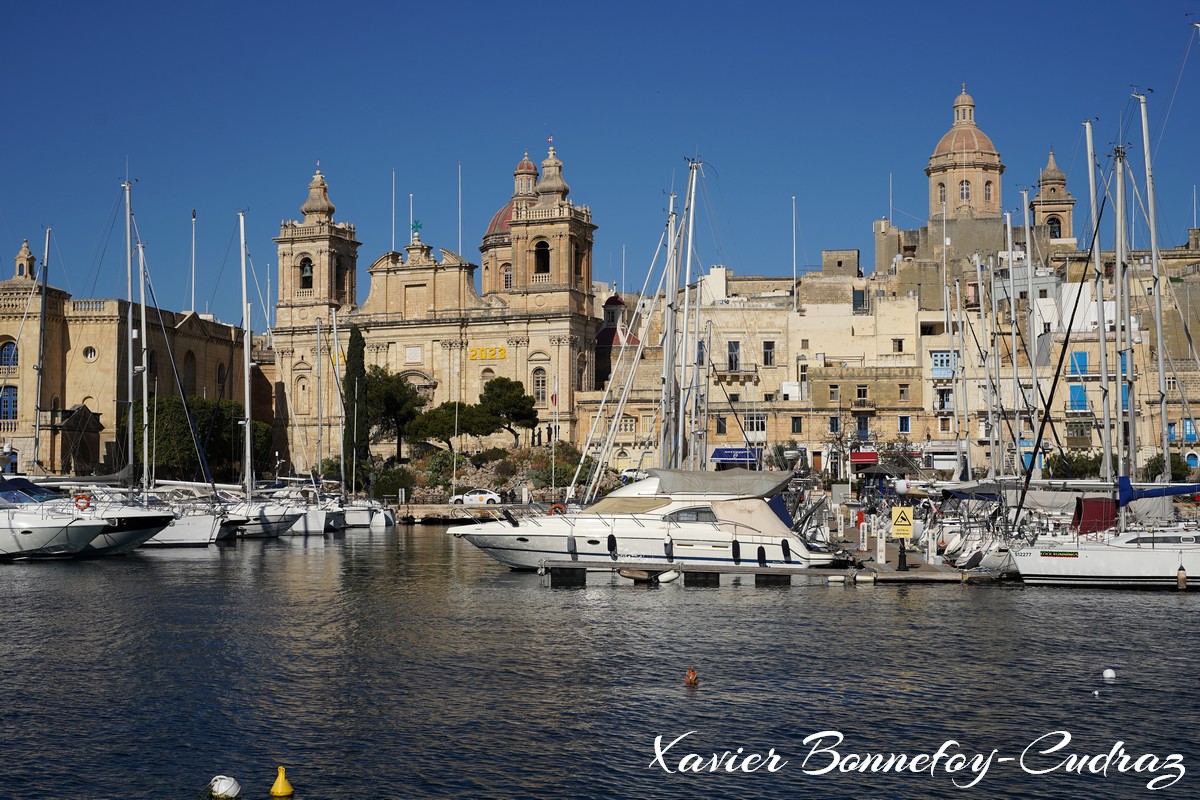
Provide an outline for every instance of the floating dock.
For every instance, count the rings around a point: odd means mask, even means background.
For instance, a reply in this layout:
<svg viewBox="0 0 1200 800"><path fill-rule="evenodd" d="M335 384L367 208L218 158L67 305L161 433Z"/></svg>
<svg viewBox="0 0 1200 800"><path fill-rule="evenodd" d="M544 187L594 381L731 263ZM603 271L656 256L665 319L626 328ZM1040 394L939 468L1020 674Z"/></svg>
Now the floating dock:
<svg viewBox="0 0 1200 800"><path fill-rule="evenodd" d="M718 587L723 577L738 578L753 576L756 586L789 586L795 578L846 584L978 584L995 582L995 576L987 572L965 571L942 564L926 564L915 550L906 553L907 570L897 569L898 551L894 545L888 545L886 564L865 560L870 554L860 551L854 553L858 566L845 568L786 566L763 567L753 563L737 565L701 563L598 559L548 560L542 562L540 573L548 576L550 587L585 586L587 571L622 573L625 577L646 575L645 582L654 582L656 573L678 571L685 586Z"/></svg>

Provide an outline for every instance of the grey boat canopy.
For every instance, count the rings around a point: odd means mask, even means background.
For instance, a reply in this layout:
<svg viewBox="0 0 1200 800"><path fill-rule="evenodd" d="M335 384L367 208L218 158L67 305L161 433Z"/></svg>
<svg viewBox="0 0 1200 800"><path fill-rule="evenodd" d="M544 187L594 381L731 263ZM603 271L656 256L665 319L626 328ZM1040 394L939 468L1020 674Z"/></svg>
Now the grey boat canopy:
<svg viewBox="0 0 1200 800"><path fill-rule="evenodd" d="M649 468L648 473L659 480L659 494L703 494L769 498L782 492L794 477L790 471L758 471L741 468L716 471L699 471L657 468Z"/></svg>

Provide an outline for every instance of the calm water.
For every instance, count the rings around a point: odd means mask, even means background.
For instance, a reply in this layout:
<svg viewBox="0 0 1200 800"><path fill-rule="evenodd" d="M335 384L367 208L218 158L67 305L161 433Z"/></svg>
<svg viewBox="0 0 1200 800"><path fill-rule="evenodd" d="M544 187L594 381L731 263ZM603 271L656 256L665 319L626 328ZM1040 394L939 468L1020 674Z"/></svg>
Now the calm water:
<svg viewBox="0 0 1200 800"><path fill-rule="evenodd" d="M1155 594L977 587L833 587L817 583L770 589L728 582L719 589L638 586L596 574L583 589L549 589L537 575L511 573L442 529L416 526L319 539L285 538L199 551L153 551L110 560L0 565L5 602L0 643L6 701L0 709L0 796L27 798L197 798L213 775L234 775L248 798L266 798L279 764L285 766L298 798L938 798L1200 797L1200 699L1195 662L1200 594ZM1018 758L1034 739L1062 729L1074 740L1054 756L1026 756L1026 769L1049 769L1070 754L1103 755L1120 741L1131 756L1181 754L1186 774L1171 787L1152 793L1146 786L1159 772L1092 774L1027 774ZM916 772L805 774L872 753L934 754L948 739L960 742L947 753L998 753L974 788L954 788L975 778L967 769ZM740 749L786 759L775 771L674 773L686 754ZM812 756L805 738L823 731L840 731L842 744ZM702 679L696 690L681 681L692 663ZM1115 683L1101 679L1105 667L1118 671ZM655 738L666 751L656 762Z"/></svg>

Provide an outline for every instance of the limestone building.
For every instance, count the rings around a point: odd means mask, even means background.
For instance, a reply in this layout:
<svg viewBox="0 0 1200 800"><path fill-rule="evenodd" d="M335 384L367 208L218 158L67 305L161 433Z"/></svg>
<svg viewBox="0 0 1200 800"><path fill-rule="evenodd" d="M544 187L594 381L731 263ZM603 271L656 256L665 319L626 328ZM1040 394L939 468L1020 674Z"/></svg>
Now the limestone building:
<svg viewBox="0 0 1200 800"><path fill-rule="evenodd" d="M449 401L476 403L486 382L500 376L521 382L533 397L541 420L558 419L560 440L575 439L574 395L593 386L594 346L600 320L595 316L592 271L593 224L589 207L571 201L561 162L552 147L538 169L526 154L515 167L513 195L494 215L484 235L478 265L447 249L436 251L415 232L402 252L383 253L368 266L369 292L361 307L357 306L355 279L359 246L353 225L336 222L328 185L319 170L310 182L300 221L284 221L277 237L280 291L276 327L273 332L276 423L281 435L281 458L301 473L339 456L341 424L350 424L354 410L341 408L340 374L350 325L358 325L366 344L366 363L402 375L428 397L428 409ZM531 442L550 442L545 425L532 433Z"/></svg>

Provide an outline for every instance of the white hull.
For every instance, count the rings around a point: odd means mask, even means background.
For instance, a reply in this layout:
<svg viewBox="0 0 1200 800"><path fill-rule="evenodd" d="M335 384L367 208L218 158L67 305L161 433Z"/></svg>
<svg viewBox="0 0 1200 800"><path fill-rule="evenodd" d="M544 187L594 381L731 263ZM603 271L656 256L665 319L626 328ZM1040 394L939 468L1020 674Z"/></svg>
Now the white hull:
<svg viewBox="0 0 1200 800"><path fill-rule="evenodd" d="M1166 530L1157 532L1127 533L1107 541L1083 541L1026 546L1011 554L1024 582L1035 585L1058 585L1127 588L1176 588L1181 565L1193 583L1200 575L1200 546L1194 531L1180 535L1179 531ZM1148 538L1183 540L1192 539L1187 543L1145 543Z"/></svg>
<svg viewBox="0 0 1200 800"><path fill-rule="evenodd" d="M771 567L826 566L834 561L834 553L810 551L800 539L785 532L776 537L744 533L734 534L717 522L665 523L661 518L643 517L623 519L581 514L521 520L518 528L503 520L452 529L454 535L465 539L498 561L514 569L534 570L545 560L628 561L668 566L677 563Z"/></svg>
<svg viewBox="0 0 1200 800"><path fill-rule="evenodd" d="M237 535L246 538L267 538L279 536L292 527L303 514L300 509L267 502L252 501L236 505L231 508L232 515L244 518L237 526Z"/></svg>
<svg viewBox="0 0 1200 800"><path fill-rule="evenodd" d="M326 529L327 513L323 508L309 507L304 512L286 532L290 535L323 535Z"/></svg>
<svg viewBox="0 0 1200 800"><path fill-rule="evenodd" d="M147 547L203 547L215 542L219 533L223 517L212 513L183 514L144 543Z"/></svg>
<svg viewBox="0 0 1200 800"><path fill-rule="evenodd" d="M102 531L106 524L103 520L85 519L38 510L2 509L0 513L0 557L5 559L75 554L84 548Z"/></svg>

